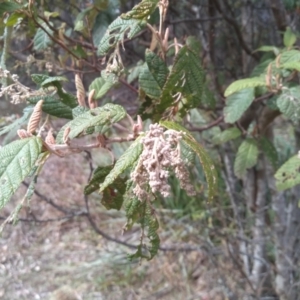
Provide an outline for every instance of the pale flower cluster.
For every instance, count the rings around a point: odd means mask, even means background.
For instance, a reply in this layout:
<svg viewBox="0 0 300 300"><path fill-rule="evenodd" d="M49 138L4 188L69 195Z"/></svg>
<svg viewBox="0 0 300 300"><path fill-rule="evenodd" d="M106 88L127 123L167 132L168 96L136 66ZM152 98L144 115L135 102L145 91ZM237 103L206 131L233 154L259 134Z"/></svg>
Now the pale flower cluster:
<svg viewBox="0 0 300 300"><path fill-rule="evenodd" d="M189 173L184 162L181 157L180 152L180 141L182 137L182 133L174 130L163 131L165 129L158 124L150 125L149 130L141 141L144 147L135 170L131 173L131 178L135 184L133 191L136 196L142 201L151 198L151 193L159 192L162 196L166 197L170 195L170 187L168 180L171 172L174 172L175 176L179 179L180 185L182 189L186 190L187 194L193 196L196 194L194 187L190 182Z"/></svg>
<svg viewBox="0 0 300 300"><path fill-rule="evenodd" d="M37 96L37 91L31 91L30 88L25 86L19 82L19 76L16 74L10 74L9 70L4 70L0 67L0 79L5 78L9 78L14 82L6 86L2 86L0 90L0 97L1 97L5 94L9 97L11 98L11 103L16 104L22 103L26 102L26 99L30 97Z"/></svg>

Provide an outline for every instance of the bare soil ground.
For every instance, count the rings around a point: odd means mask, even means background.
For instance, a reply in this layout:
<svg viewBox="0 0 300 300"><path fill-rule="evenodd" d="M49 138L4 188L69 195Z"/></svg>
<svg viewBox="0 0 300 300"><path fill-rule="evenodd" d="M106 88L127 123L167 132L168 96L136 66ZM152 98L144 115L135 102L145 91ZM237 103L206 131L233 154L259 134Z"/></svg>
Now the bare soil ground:
<svg viewBox="0 0 300 300"><path fill-rule="evenodd" d="M151 262L143 261L139 263L130 263L125 255L133 250L107 240L95 232L85 216L51 221L64 215L50 205L42 198L34 195L28 207L21 208L20 218L28 219L49 220L48 222L19 222L15 225L7 224L0 238L0 300L42 299L63 300L82 299L86 300L103 299L115 300L120 299L179 299L195 299L216 300L226 299L224 289L219 281L218 269L213 267L214 263L211 257L205 251L173 252L160 252ZM68 209L79 211L84 209L83 188L86 183L89 171L86 159L81 154L66 158L50 157L39 178L36 190L55 203ZM198 228L185 220L174 220L172 214L164 211L161 215L161 230L162 245L181 244L199 245L201 241ZM91 200L93 218L99 228L114 237L137 245L140 234L137 228L122 236L122 227L125 222L124 212L106 211L95 196ZM7 216L14 206L19 202L26 190L24 185L5 209L1 211L1 216Z"/></svg>

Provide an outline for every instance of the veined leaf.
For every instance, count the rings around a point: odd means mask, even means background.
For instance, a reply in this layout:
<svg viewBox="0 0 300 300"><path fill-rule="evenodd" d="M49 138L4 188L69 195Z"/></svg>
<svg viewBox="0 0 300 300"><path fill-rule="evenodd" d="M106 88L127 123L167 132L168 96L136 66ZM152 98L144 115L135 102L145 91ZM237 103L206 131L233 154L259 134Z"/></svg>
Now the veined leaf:
<svg viewBox="0 0 300 300"><path fill-rule="evenodd" d="M41 84L47 79L51 77L45 74L33 74L32 73L31 78L33 81L35 83L40 86L41 86Z"/></svg>
<svg viewBox="0 0 300 300"><path fill-rule="evenodd" d="M159 1L160 0L142 0L139 4L135 5L132 10L126 13L121 15L121 18L126 20L133 19L140 19L145 20L153 13L156 8Z"/></svg>
<svg viewBox="0 0 300 300"><path fill-rule="evenodd" d="M72 109L68 106L63 103L55 96L37 96L39 97L29 98L26 100L35 105L38 101L43 99L44 101L42 106L42 110L46 113L60 118L73 119L72 113Z"/></svg>
<svg viewBox="0 0 300 300"><path fill-rule="evenodd" d="M245 174L247 169L249 169L256 165L259 153L256 141L251 138L247 138L249 139L244 140L240 146L239 147L234 164L234 171L235 175L239 178L242 178Z"/></svg>
<svg viewBox="0 0 300 300"><path fill-rule="evenodd" d="M148 66L149 70L153 77L162 89L166 81L169 71L164 61L158 56L153 52L147 48L146 53L146 62Z"/></svg>
<svg viewBox="0 0 300 300"><path fill-rule="evenodd" d="M252 88L262 86L266 86L266 80L262 77L253 77L249 78L238 80L229 85L229 86L224 93L224 96L227 97L239 91L243 90L247 88Z"/></svg>
<svg viewBox="0 0 300 300"><path fill-rule="evenodd" d="M228 97L226 101L226 105L224 109L225 121L227 123L233 123L240 119L244 112L246 111L253 101L255 97L254 92L254 88L246 88L244 89L239 91L235 93Z"/></svg>
<svg viewBox="0 0 300 300"><path fill-rule="evenodd" d="M104 79L103 77L96 78L90 85L89 87L89 91L92 91L90 90L95 89L95 92L94 99L99 99L105 95L114 85L117 82L116 77L114 74L110 74L110 76L108 76Z"/></svg>
<svg viewBox="0 0 300 300"><path fill-rule="evenodd" d="M280 64L283 64L291 62L299 62L300 60L300 51L294 49L292 50L286 51L281 54L280 57Z"/></svg>
<svg viewBox="0 0 300 300"><path fill-rule="evenodd" d="M56 76L54 77L49 77L44 80L40 85L45 88L45 87L52 86L50 85L56 86L56 83L59 82L65 82L69 80L65 77L61 76Z"/></svg>
<svg viewBox="0 0 300 300"><path fill-rule="evenodd" d="M290 69L295 70L299 72L300 72L300 61L296 61L298 62L288 62L280 65L280 68L286 69Z"/></svg>
<svg viewBox="0 0 300 300"><path fill-rule="evenodd" d="M297 39L297 37L292 31L290 27L287 27L287 28L284 34L283 39L283 40L285 47L289 47L288 48L294 45Z"/></svg>
<svg viewBox="0 0 300 300"><path fill-rule="evenodd" d="M277 99L276 104L279 109L285 116L293 121L295 121L299 120L300 116L300 86L294 86L296 87L286 88L288 89L283 89L281 94Z"/></svg>
<svg viewBox="0 0 300 300"><path fill-rule="evenodd" d="M157 108L158 113L162 113L174 103L174 99L180 92L185 99L186 99L185 108L190 109L196 107L200 104L201 100L204 83L204 74L199 57L187 46L183 46L179 51L176 57L172 70L167 79L167 81L164 86L162 94L160 99L160 103Z"/></svg>
<svg viewBox="0 0 300 300"><path fill-rule="evenodd" d="M240 135L241 137L241 132L237 127L233 127L228 129L227 129L221 132L215 136L213 138L212 142L217 145L219 145L225 143L229 141L238 138Z"/></svg>
<svg viewBox="0 0 300 300"><path fill-rule="evenodd" d="M26 177L30 172L34 166L41 152L42 146L42 140L37 137L31 137L24 139L15 141L1 148L0 149L0 162L1 160L0 169L0 210L8 202L21 183Z"/></svg>
<svg viewBox="0 0 300 300"><path fill-rule="evenodd" d="M141 153L142 153L143 147L141 143L139 138L138 137L131 145L123 154L117 161L114 167L111 172L107 175L103 183L101 184L99 192L102 192L116 180L118 176L122 174L126 169L134 165L134 164L138 159Z"/></svg>
<svg viewBox="0 0 300 300"><path fill-rule="evenodd" d="M139 75L139 83L140 91L142 90L148 96L153 99L159 99L161 95L161 89L159 86L159 85L151 73L146 64L142 69Z"/></svg>
<svg viewBox="0 0 300 300"><path fill-rule="evenodd" d="M103 55L107 54L110 49L116 46L116 44L120 43L126 38L131 39L138 33L146 26L146 22L142 20L134 19L125 20L120 17L118 17L115 21L110 24L107 30L98 47L98 55Z"/></svg>
<svg viewBox="0 0 300 300"><path fill-rule="evenodd" d="M135 197L131 197L130 199L126 201L126 205L127 227L125 228L130 229L134 222L140 223L143 231L147 232L147 237L149 241L150 245L146 246L145 238L141 239L140 243L135 253L128 256L130 260L136 259L143 258L150 260L156 255L160 244L160 240L157 232L159 225L154 209L152 207L150 202L148 201L141 202L140 200Z"/></svg>
<svg viewBox="0 0 300 300"><path fill-rule="evenodd" d="M104 181L105 178L109 173L112 170L113 166L107 166L103 167L98 167L94 170L93 175L91 179L88 184L88 185L85 186L84 190L84 194L87 195L88 195L94 192L100 188L100 184Z"/></svg>
<svg viewBox="0 0 300 300"><path fill-rule="evenodd" d="M81 134L85 135L90 133L86 133L89 128L97 126L104 127L105 125L109 125L118 122L126 116L126 112L122 106L109 103L103 106L93 109L79 115L74 119L63 126L59 132L56 139L57 143L62 143L63 141L64 130L68 127L70 128L70 132L68 136L71 140Z"/></svg>
<svg viewBox="0 0 300 300"><path fill-rule="evenodd" d="M23 4L15 3L17 2L6 1L2 1L0 4L0 16L1 18L3 14L7 12L9 13L14 12L18 10L23 8L24 6Z"/></svg>
<svg viewBox="0 0 300 300"><path fill-rule="evenodd" d="M46 33L42 28L38 28L33 40L34 50L41 51L39 50L44 50L52 44L52 41L49 35L51 36L53 35L53 31L49 28L47 24L43 22L41 25L46 31Z"/></svg>
<svg viewBox="0 0 300 300"><path fill-rule="evenodd" d="M123 203L124 198L124 194L126 190L126 185L124 179L118 178L113 182L113 184L104 189L102 195L101 203L108 209L115 209L119 210ZM93 174L93 177L85 188L84 191L85 194L88 195L100 188L100 184L104 181L106 176L109 174L113 167L114 166L106 166L104 167L97 167Z"/></svg>
<svg viewBox="0 0 300 300"><path fill-rule="evenodd" d="M278 164L278 155L277 151L275 147L271 141L265 137L262 137L259 142L262 150L274 168L275 169L277 168Z"/></svg>
<svg viewBox="0 0 300 300"><path fill-rule="evenodd" d="M129 70L129 74L127 78L127 82L130 83L131 83L139 77L139 75L144 67L144 62L140 60L139 62L130 69Z"/></svg>
<svg viewBox="0 0 300 300"><path fill-rule="evenodd" d="M160 123L163 127L174 130L184 132L183 136L182 141L192 150L196 153L199 158L201 164L205 174L208 187L208 198L210 201L213 197L217 188L217 173L214 165L211 159L202 146L197 142L189 131L180 125L176 123L168 121L161 121Z"/></svg>
<svg viewBox="0 0 300 300"><path fill-rule="evenodd" d="M293 187L299 184L300 184L300 159L298 155L296 155L292 157L279 168L275 175L276 181L276 186L279 191L282 191Z"/></svg>

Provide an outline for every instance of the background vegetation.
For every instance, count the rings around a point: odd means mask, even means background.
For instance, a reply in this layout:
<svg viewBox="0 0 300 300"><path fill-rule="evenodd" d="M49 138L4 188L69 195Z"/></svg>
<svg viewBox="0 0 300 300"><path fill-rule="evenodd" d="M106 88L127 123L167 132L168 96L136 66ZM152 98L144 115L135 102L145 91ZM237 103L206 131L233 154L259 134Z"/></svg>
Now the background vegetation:
<svg viewBox="0 0 300 300"><path fill-rule="evenodd" d="M192 163L189 167L197 196L191 197L179 188L179 181L174 177L169 178L172 195L166 198L158 194L153 206L160 224L158 254L149 262L128 261L126 254L136 248L140 238L139 226L135 225L123 235L119 234L128 217L128 212L106 210L102 205L111 208L98 194L84 195L83 190L96 167L109 164L111 157L107 150L94 149L64 158L50 158L44 167L33 192L30 181L25 180L13 199L1 211L1 218L6 223L0 242L0 270L2 277L0 296L4 299L44 299L51 296L59 299L61 293L73 293L74 299L126 299L300 299L299 282L299 194L299 174L300 160L296 154L300 148L299 118L300 88L299 84L300 56L298 46L300 3L295 0L228 0L170 1L162 32L169 28L168 36L162 34L171 50L165 52L154 32L159 30L160 18L159 9L154 9L148 21L151 26L138 28L135 32L128 32L114 56L106 55L112 47L105 42L106 29L118 16L131 10L140 1L37 1L33 2L1 1L0 6L2 43L1 68L19 76L18 82L29 88L17 95L20 90L12 89L2 95L1 133L3 145L9 145L16 137L17 130L25 128L34 108L15 103L25 100L34 106L42 97L48 106L43 105L43 111L59 118L52 118L50 123L55 135L62 136L60 129L66 122L61 119L77 118L70 109L75 93L80 99L80 81L87 96L93 88L97 91L94 97L100 107L107 103L120 104L135 119L137 114L141 115L146 127L152 122L168 119L184 125L211 157L218 179L213 187L214 197L207 183L205 167L182 149L184 157ZM177 106L170 102L162 107L157 101L157 87L144 84L149 78L145 70L145 49L150 49L164 60L157 65L175 66L174 57L181 46L187 44L186 49L197 49L198 60L188 68L197 67L197 79L191 89L200 93ZM126 139L129 120L123 120L109 132L114 137ZM118 159L130 145L126 142L108 145ZM15 82L13 77L2 76L2 92ZM144 20L142 15L127 14L128 20ZM109 40L112 45L119 39L118 31L110 31L116 36ZM114 77L105 77L104 71L109 66ZM44 90L56 98L44 99ZM66 105L55 113L58 103ZM143 6L139 14L149 14ZM29 203L27 196L34 195ZM43 74L43 78L32 74ZM201 82L201 94L198 86Z"/></svg>

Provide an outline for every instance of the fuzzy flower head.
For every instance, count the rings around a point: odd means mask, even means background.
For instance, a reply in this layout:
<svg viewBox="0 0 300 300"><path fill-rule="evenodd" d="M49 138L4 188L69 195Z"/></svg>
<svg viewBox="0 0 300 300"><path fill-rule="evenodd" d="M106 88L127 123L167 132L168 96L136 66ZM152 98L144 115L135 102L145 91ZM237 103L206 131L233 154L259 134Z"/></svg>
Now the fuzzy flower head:
<svg viewBox="0 0 300 300"><path fill-rule="evenodd" d="M131 178L135 184L135 187L133 191L137 197L141 200L149 199L151 195L148 191L150 190L152 193L159 192L162 196L166 197L170 195L170 187L168 180L170 173L173 172L180 182L181 188L185 189L189 195L195 195L195 191L189 180L189 174L183 161L180 155L180 142L183 133L171 129L166 131L158 124L151 124L149 130L141 140L144 147L136 167L131 176Z"/></svg>

